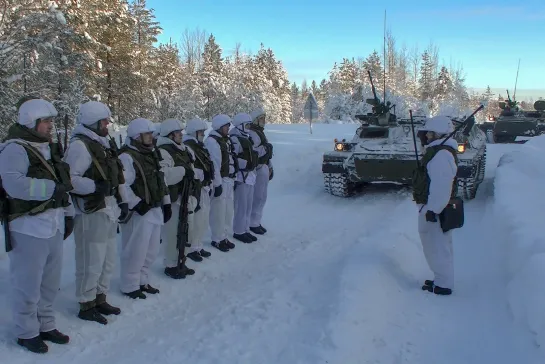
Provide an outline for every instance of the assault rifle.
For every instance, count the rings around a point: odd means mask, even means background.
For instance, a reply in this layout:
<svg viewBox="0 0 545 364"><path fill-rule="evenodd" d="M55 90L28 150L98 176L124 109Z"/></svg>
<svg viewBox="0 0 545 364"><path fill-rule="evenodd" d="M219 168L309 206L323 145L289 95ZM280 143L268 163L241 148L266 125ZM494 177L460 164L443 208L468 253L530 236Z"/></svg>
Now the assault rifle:
<svg viewBox="0 0 545 364"><path fill-rule="evenodd" d="M187 178L183 178L181 184L181 199L178 222L177 229L176 246L178 250L178 259L176 269L177 276L181 275L181 270L182 266L185 266L186 257L185 256L185 248L188 241L188 217L189 213L188 208L188 203L190 184L191 182Z"/></svg>
<svg viewBox="0 0 545 364"><path fill-rule="evenodd" d="M4 229L5 243L5 248L6 252L9 252L13 249L11 241L11 237L9 227L9 203L7 198L7 194L2 185L2 181L0 177L0 219Z"/></svg>

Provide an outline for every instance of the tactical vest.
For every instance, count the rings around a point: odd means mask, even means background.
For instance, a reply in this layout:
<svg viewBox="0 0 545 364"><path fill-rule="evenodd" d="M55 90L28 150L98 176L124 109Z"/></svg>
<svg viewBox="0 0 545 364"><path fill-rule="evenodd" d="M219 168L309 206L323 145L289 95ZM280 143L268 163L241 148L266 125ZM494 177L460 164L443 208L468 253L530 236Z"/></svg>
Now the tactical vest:
<svg viewBox="0 0 545 364"><path fill-rule="evenodd" d="M80 140L84 144L92 159L92 163L82 176L93 180L95 183L101 181L107 181L113 189L108 196L114 195L118 195L117 190L120 185L125 183L123 172L123 167L117 155L117 146L111 145L111 148L107 149L101 143L90 138L84 135L77 135L76 140ZM84 200L84 209L79 208L85 213L90 213L106 208L104 196L96 193L92 193L87 195L72 194ZM120 203L120 196L115 197Z"/></svg>
<svg viewBox="0 0 545 364"><path fill-rule="evenodd" d="M162 200L169 192L164 180L164 175L160 170L159 162L155 150L151 152L145 153L130 148L125 144L120 150L121 153L127 153L133 158L133 164L136 174L135 182L130 186L134 194L152 208L161 206Z"/></svg>
<svg viewBox="0 0 545 364"><path fill-rule="evenodd" d="M228 144L229 140L228 137L219 137L215 135L208 135L216 140L220 147L221 155L222 162L220 168L220 176L223 178L227 177L231 178L235 178L238 169L235 163L235 173L229 175L229 154L233 154Z"/></svg>
<svg viewBox="0 0 545 364"><path fill-rule="evenodd" d="M239 153L235 156L246 161L246 167L239 171L246 172L254 170L257 166L258 162L258 158L257 153L253 149L253 144L250 138L245 137L241 136L235 135L240 143L243 151Z"/></svg>
<svg viewBox="0 0 545 364"><path fill-rule="evenodd" d="M204 178L202 182L202 186L209 186L212 182L214 174L214 166L209 153L204 147L202 143L196 142L198 141L191 139L187 139L184 143L194 151L196 158L194 164L196 168L203 170Z"/></svg>
<svg viewBox="0 0 545 364"><path fill-rule="evenodd" d="M262 145L265 147L266 151L265 155L262 156L258 158L258 163L261 164L268 164L270 160L272 157L272 151L268 148L267 144L269 143L267 138L264 132L264 129L258 125L254 124L250 124L249 123L248 128L256 133L260 139L260 145Z"/></svg>
<svg viewBox="0 0 545 364"><path fill-rule="evenodd" d="M165 144L158 147L166 151L167 151L174 161L174 166L177 167L181 166L187 169L191 168L191 163L193 163L193 158L187 150L184 151L171 144ZM168 187L170 195L171 202L177 201L182 191L184 179L187 180L185 177L180 182L174 185L169 185ZM189 184L193 184L193 181L189 181L188 187L189 189Z"/></svg>
<svg viewBox="0 0 545 364"><path fill-rule="evenodd" d="M46 161L39 150L27 144L15 142L25 148L29 162L29 166L27 172L26 177L37 179L44 179L53 181L57 184L62 184L68 187L68 191L72 189L69 165L63 161L58 146L52 143L50 145L51 159ZM32 216L42 213L50 209L64 208L70 205L68 192L59 201L52 198L46 201L26 200L11 198L8 194L8 205L9 211L8 220L11 221L19 217L27 215ZM31 189L40 187L31 185Z"/></svg>
<svg viewBox="0 0 545 364"><path fill-rule="evenodd" d="M413 199L418 204L426 204L428 200L430 180L427 169L427 165L436 154L441 150L447 150L453 155L456 165L458 165L457 151L452 148L452 147L444 145L438 145L436 146L427 147L425 152L420 162L420 166L413 172ZM457 197L457 179L455 176L451 190L451 199Z"/></svg>

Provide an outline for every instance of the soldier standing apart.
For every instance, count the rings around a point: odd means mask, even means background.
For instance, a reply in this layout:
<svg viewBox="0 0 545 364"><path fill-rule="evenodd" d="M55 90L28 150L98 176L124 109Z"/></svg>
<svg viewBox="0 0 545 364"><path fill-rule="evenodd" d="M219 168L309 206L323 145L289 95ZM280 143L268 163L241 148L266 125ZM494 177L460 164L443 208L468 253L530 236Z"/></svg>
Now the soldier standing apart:
<svg viewBox="0 0 545 364"><path fill-rule="evenodd" d="M261 225L264 207L267 199L268 183L273 178L274 174L272 163L273 148L272 144L268 142L267 138L264 132L264 128L266 121L266 113L261 109L257 109L251 113L252 119L252 123L248 125L248 133L253 143L253 148L258 154L258 165L256 169L256 182L254 188L251 216L250 217L250 230L256 234L264 234L268 231Z"/></svg>
<svg viewBox="0 0 545 364"><path fill-rule="evenodd" d="M58 145L50 143L53 124L53 118L57 116L57 111L52 104L42 99L33 99L25 102L19 107L17 123L10 127L5 143L0 144L0 175L7 198L8 220L7 233L10 241L6 241L6 247L10 260L10 276L13 286L11 298L16 337L18 344L35 353L45 353L49 350L44 340L64 345L69 342L69 337L56 330L55 317L53 303L59 290L61 276L63 253L63 241L72 233L74 210L68 193L72 188L69 173L69 166L61 160L62 156Z"/></svg>
<svg viewBox="0 0 545 364"><path fill-rule="evenodd" d="M445 141L445 137L453 131L452 121L446 116L436 116L428 120L422 130L426 131L427 145L421 161L422 168L419 172L427 175L414 178L418 181L422 181L422 185L415 185L413 193L414 200L419 206L418 228L425 257L430 268L435 276L434 280L426 280L421 289L441 295L451 295L454 282L454 273L452 235L452 231L443 232L440 225L439 216L452 198L456 197L457 189L455 176L457 172L457 142L450 138Z"/></svg>
<svg viewBox="0 0 545 364"><path fill-rule="evenodd" d="M121 163L117 156L117 147L114 142L107 139L109 122L111 115L110 109L105 104L95 101L90 101L81 105L76 119L77 125L73 131L69 146L64 159L70 166L70 174L74 188L71 192L76 211L75 223L76 293L80 306L78 317L84 320L107 324L107 320L103 315L120 314L121 310L106 302L106 296L109 290L111 277L117 257L117 232L118 220L122 211L126 215L128 211L128 205L122 202L118 187L124 183L123 171Z"/></svg>
<svg viewBox="0 0 545 364"><path fill-rule="evenodd" d="M184 217L187 223L193 219L192 209L188 205L188 199L189 195L195 188L196 183L192 156L182 142L182 126L180 121L175 119L167 119L161 124L160 133L157 139L157 145L161 155L160 165L169 189L170 198L173 203L172 217L162 228L162 240L166 243L164 248L165 264L165 274L170 277L176 279L182 279L195 273L193 269L187 268L185 264L185 252L186 242L189 240L187 234L184 238L180 247L183 251L180 253L177 247L178 237L178 224L183 223ZM189 215L180 217L180 208L182 206L189 209ZM180 257L183 257L180 262Z"/></svg>
<svg viewBox="0 0 545 364"><path fill-rule="evenodd" d="M204 141L206 148L209 152L214 165L213 192L211 200L210 215L210 224L212 239L212 245L225 253L236 246L227 239L228 232L232 227L234 204L233 197L234 179L236 175L231 143L228 136L231 118L224 114L218 114L212 120L212 130Z"/></svg>
<svg viewBox="0 0 545 364"><path fill-rule="evenodd" d="M169 193L163 174L160 170L159 158L153 144L153 123L147 119L139 118L130 122L127 129L127 136L119 157L123 165L125 182L123 187L130 211L130 216L127 222L121 226L122 240L121 265L121 291L126 295L134 299L146 299L145 293L155 294L160 292L149 284L149 269L156 258L160 245L161 226L171 218L172 211Z"/></svg>
<svg viewBox="0 0 545 364"><path fill-rule="evenodd" d="M258 239L249 232L250 224L250 220L256 175L255 169L257 165L257 153L253 148L253 143L245 129L252 121L250 115L245 113L239 113L234 116L232 123L234 127L229 133L232 142L235 155L235 162L238 171L235 183L234 192L234 208L233 237L245 243L251 243Z"/></svg>
<svg viewBox="0 0 545 364"><path fill-rule="evenodd" d="M188 149L194 156L194 169L197 180L198 178L196 196L190 196L196 207L193 218L189 226L189 238L192 252L186 255L191 259L195 261L202 261L204 257L210 257L211 253L203 249L202 241L209 225L210 203L210 199L211 187L214 169L210 155L203 145L204 134L208 127L206 123L200 119L196 118L188 121L186 126L185 133L182 140Z"/></svg>

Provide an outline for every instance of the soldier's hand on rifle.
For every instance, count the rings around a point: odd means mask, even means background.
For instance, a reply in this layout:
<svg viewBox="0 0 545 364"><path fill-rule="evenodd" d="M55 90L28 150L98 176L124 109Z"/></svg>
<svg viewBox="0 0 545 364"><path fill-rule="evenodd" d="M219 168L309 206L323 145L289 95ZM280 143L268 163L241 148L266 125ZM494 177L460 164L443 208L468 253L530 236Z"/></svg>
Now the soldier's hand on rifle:
<svg viewBox="0 0 545 364"><path fill-rule="evenodd" d="M110 196L111 194L111 184L107 181L99 181L95 183L95 193L99 194L103 196Z"/></svg>
<svg viewBox="0 0 545 364"><path fill-rule="evenodd" d="M63 184L56 184L52 197L54 200L58 201L62 200L62 199L67 192L68 192L68 188Z"/></svg>
<svg viewBox="0 0 545 364"><path fill-rule="evenodd" d="M135 206L134 206L132 210L136 212L141 216L143 216L152 208L142 200Z"/></svg>
<svg viewBox="0 0 545 364"><path fill-rule="evenodd" d="M218 197L221 196L223 190L222 185L218 185L220 186L215 187L214 192L214 197Z"/></svg>
<svg viewBox="0 0 545 364"><path fill-rule="evenodd" d="M190 180L193 180L195 178L195 174L192 168L185 168L185 177Z"/></svg>
<svg viewBox="0 0 545 364"><path fill-rule="evenodd" d="M129 211L128 204L126 203L121 203L118 205L121 210L121 212L119 218L120 221L124 221L125 220L127 216Z"/></svg>
<svg viewBox="0 0 545 364"><path fill-rule="evenodd" d="M171 204L166 204L162 207L164 218L164 223L166 223L171 219L172 215L172 209Z"/></svg>
<svg viewBox="0 0 545 364"><path fill-rule="evenodd" d="M74 227L74 218L69 216L67 216L64 218L65 224L64 232L64 236L63 240L65 240L72 234Z"/></svg>

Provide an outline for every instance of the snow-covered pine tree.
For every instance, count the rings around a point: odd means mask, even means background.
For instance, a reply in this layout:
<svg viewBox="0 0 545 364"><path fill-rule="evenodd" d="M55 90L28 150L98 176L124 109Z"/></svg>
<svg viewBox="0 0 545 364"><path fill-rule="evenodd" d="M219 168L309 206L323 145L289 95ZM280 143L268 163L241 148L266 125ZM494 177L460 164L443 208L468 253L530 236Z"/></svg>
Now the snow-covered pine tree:
<svg viewBox="0 0 545 364"><path fill-rule="evenodd" d="M222 50L215 40L215 38L212 33L208 38L208 42L205 44L202 58L203 63L199 73L199 83L201 88L204 101L204 115L209 121L216 114L224 113L227 106L227 98L226 94L227 80L222 55Z"/></svg>

